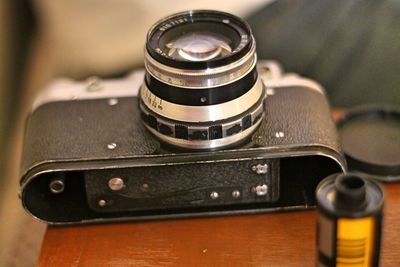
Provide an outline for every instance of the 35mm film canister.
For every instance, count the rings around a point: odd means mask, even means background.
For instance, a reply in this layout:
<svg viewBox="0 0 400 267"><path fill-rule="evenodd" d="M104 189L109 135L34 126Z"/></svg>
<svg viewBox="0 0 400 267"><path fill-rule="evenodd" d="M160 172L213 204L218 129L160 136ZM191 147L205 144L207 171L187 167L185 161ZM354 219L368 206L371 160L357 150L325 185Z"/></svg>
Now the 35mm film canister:
<svg viewBox="0 0 400 267"><path fill-rule="evenodd" d="M382 187L374 181L366 178L361 174L351 173L345 174L335 174L328 177L321 181L317 188L316 194L318 205L317 238L317 267L362 267L379 266L380 247L382 227L382 215L384 199L384 193Z"/></svg>

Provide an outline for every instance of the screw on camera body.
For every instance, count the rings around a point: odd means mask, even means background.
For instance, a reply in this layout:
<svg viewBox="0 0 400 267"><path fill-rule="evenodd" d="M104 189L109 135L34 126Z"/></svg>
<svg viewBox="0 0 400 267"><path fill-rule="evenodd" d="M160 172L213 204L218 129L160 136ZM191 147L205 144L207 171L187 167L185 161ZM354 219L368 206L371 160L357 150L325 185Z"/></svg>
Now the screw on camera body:
<svg viewBox="0 0 400 267"><path fill-rule="evenodd" d="M59 194L63 192L65 188L65 180L62 176L61 178L55 178L50 181L49 186L51 193L55 194Z"/></svg>

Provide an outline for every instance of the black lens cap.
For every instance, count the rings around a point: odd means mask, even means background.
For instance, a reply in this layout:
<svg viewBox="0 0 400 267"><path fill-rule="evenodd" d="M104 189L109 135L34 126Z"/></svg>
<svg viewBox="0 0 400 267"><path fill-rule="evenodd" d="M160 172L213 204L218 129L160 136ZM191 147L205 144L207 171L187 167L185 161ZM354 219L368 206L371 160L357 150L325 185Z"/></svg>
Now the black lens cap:
<svg viewBox="0 0 400 267"><path fill-rule="evenodd" d="M345 154L348 165L350 171L355 171L367 174L372 178L387 182L396 181L400 181L400 106L390 105L369 105L353 108L347 111L342 118L338 120L337 126L343 150Z"/></svg>

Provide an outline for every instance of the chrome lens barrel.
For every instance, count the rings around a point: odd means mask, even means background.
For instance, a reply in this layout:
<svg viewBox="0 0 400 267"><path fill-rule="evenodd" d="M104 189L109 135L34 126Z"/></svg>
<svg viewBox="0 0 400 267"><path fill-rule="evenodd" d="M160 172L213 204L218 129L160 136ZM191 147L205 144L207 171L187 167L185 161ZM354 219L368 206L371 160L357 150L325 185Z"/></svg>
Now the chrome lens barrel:
<svg viewBox="0 0 400 267"><path fill-rule="evenodd" d="M248 25L238 17L222 12L201 10L179 13L166 18L155 24L148 33L145 54L145 63L146 71L145 80L140 93L140 107L144 124L150 131L160 139L170 144L191 149L212 149L228 146L239 142L248 137L260 123L264 113L264 100L265 96L264 87L258 77L256 66L257 60L255 48L255 42Z"/></svg>

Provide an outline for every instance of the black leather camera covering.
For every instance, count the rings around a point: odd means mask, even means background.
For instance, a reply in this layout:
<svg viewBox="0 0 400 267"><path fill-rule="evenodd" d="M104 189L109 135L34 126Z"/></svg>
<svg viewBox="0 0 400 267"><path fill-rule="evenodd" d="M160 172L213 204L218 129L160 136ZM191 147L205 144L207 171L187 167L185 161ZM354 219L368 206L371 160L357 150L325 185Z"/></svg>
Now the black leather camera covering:
<svg viewBox="0 0 400 267"><path fill-rule="evenodd" d="M340 149L336 130L325 95L308 87L284 87L275 89L275 94L266 98L266 115L260 127L247 142L236 148L205 152L180 151L165 147L144 128L140 120L137 97L120 98L117 105L110 106L107 99L79 100L47 103L37 108L30 116L27 123L22 161L21 188L20 196L25 209L34 216L51 224L61 224L152 219L263 212L304 209L315 206L314 191L319 181L330 174L346 170L345 161ZM151 205L146 209L121 208L110 211L102 211L89 204L90 196L98 189L87 186L95 186L95 173L101 180L101 173L108 172L116 174L122 170L126 172L157 167L164 176L163 166L168 166L170 172L179 172L184 169L191 172L189 176L192 180L202 179L203 184L215 185L215 181L227 181L226 173L239 173L238 167L240 162L259 162L260 160L276 164L280 169L268 176L269 182L277 184L270 189L275 197L262 201L237 202L205 205L180 205L165 206L161 204ZM60 194L52 194L49 189L49 181L56 177L65 177L65 190ZM206 171L192 171L200 164L207 164ZM107 147L112 143L117 144L113 150ZM92 174L91 183L84 180ZM178 188L179 179L175 181ZM147 202L154 201L148 197ZM243 184L244 188L251 184Z"/></svg>

